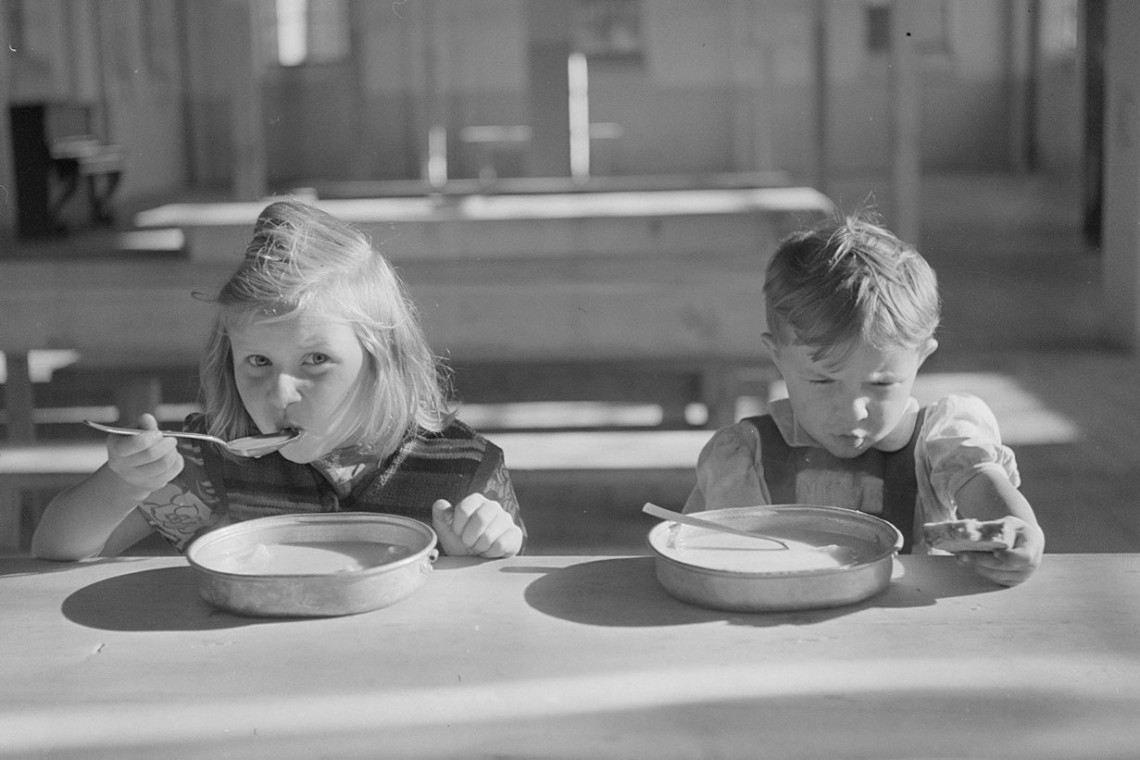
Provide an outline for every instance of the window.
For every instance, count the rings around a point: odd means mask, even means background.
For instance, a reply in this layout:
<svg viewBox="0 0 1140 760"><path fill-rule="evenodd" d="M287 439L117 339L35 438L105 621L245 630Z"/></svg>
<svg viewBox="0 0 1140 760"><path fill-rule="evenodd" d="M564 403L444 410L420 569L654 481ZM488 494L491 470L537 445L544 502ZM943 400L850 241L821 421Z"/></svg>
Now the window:
<svg viewBox="0 0 1140 760"><path fill-rule="evenodd" d="M951 3L946 0L908 0L912 3L910 16L915 28L908 31L912 34L916 51L925 55L949 55L952 51L953 17ZM866 36L866 49L872 54L889 52L891 31L891 5L885 0L873 0L865 4Z"/></svg>
<svg viewBox="0 0 1140 760"><path fill-rule="evenodd" d="M275 0L274 32L273 38L276 50L275 59L279 66L290 67L308 64L333 62L345 59L349 50L349 29L348 10L345 0Z"/></svg>
<svg viewBox="0 0 1140 760"><path fill-rule="evenodd" d="M890 11L889 6L882 4L871 4L866 7L866 46L869 53L884 53L890 50Z"/></svg>
<svg viewBox="0 0 1140 760"><path fill-rule="evenodd" d="M61 45L62 8L56 5L30 0L2 0L8 38L3 40L4 53L13 56L13 60L27 71L33 71L50 74L53 64L53 58Z"/></svg>
<svg viewBox="0 0 1140 760"><path fill-rule="evenodd" d="M6 24L9 36L6 42L10 51L18 55L23 54L26 43L26 20L22 0L6 0L3 4L6 18Z"/></svg>
<svg viewBox="0 0 1140 760"><path fill-rule="evenodd" d="M639 0L579 0L575 28L575 43L577 50L591 58L640 58L642 50Z"/></svg>
<svg viewBox="0 0 1140 760"><path fill-rule="evenodd" d="M141 17L140 21L144 64L148 73L158 79L165 80L170 78L172 71L171 57L176 47L175 30L171 6L161 5L152 0L140 5Z"/></svg>

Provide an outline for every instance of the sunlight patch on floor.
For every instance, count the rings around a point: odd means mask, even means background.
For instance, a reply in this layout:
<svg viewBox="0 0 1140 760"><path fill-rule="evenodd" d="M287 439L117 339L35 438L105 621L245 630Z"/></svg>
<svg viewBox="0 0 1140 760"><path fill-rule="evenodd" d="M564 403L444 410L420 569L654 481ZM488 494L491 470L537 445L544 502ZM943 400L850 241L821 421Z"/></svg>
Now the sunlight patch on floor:
<svg viewBox="0 0 1140 760"><path fill-rule="evenodd" d="M460 419L477 429L525 428L536 429L608 427L654 427L660 425L663 419L663 410L657 404L633 404L576 401L572 402L537 402L490 404L464 404L460 409Z"/></svg>

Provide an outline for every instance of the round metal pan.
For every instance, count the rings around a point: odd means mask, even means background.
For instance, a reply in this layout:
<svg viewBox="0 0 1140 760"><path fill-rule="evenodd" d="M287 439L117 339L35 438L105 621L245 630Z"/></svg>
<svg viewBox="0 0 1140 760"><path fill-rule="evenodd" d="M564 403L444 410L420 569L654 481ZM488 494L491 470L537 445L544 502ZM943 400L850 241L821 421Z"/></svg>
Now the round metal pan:
<svg viewBox="0 0 1140 760"><path fill-rule="evenodd" d="M808 562L820 566L804 567L804 563L788 562L786 569L781 568L781 557L759 541L750 549L740 544L751 540L663 521L648 532L648 543L654 555L657 580L671 595L687 603L720 610L740 612L788 611L834 607L859 602L884 591L890 583L895 557L903 544L903 536L893 525L877 517L849 509L809 505L776 505L701 511L702 519L809 545L850 547L854 554L845 562Z"/></svg>
<svg viewBox="0 0 1140 760"><path fill-rule="evenodd" d="M436 534L429 526L408 518L391 515L351 512L276 516L244 521L210 532L193 542L186 555L197 576L200 595L209 603L227 611L249 616L310 617L354 614L386 607L408 596L423 584L438 554Z"/></svg>

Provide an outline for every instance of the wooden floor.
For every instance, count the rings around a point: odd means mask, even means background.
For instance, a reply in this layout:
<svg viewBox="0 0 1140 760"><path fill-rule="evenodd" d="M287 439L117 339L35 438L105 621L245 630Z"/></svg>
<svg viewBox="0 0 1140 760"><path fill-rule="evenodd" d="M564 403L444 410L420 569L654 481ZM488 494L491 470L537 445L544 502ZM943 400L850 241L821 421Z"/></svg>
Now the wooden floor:
<svg viewBox="0 0 1140 760"><path fill-rule="evenodd" d="M924 377L940 388L958 382L996 391L991 402L1018 458L1024 491L1041 518L1051 552L1140 552L1140 435L1140 358L1106 347L1102 331L1100 259L1079 234L1079 198L1073 180L1036 177L955 176L925 178L920 248L938 271L945 305L940 348L924 369ZM676 508L682 504L694 479L688 467L645 470L526 470L514 474L531 533L530 551L541 554L605 551L644 552L644 535L654 521L639 512L645 500ZM828 193L845 209L872 195L888 210L890 201L882 182L859 180L835 183Z"/></svg>

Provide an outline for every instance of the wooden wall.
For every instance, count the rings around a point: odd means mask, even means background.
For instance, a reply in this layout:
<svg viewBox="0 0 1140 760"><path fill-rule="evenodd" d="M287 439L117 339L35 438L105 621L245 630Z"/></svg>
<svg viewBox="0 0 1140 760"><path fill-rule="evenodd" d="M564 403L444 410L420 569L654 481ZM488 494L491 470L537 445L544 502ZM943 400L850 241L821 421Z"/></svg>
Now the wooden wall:
<svg viewBox="0 0 1140 760"><path fill-rule="evenodd" d="M401 3L343 0L350 24L351 52L342 60L289 69L267 64L259 81L259 119L269 192L309 179L410 179L422 172L429 125L447 125L450 176L475 177L480 165L477 150L457 137L465 125L533 123L528 57L527 0L413 0ZM86 98L102 104L107 138L126 146L128 164L118 198L136 202L187 188L231 188L235 165L234 120L248 100L239 84L252 56L266 51L265 28L251 28L251 6L264 15L273 0L268 0L37 0L5 0L0 31L10 43L12 19L19 16L23 39L0 70L0 104L59 98ZM594 172L632 175L721 172L774 168L809 178L814 165L815 41L811 4L797 0L641 0L637 44L631 54L590 57L591 120L620 125L621 137L596 143ZM1067 42L1074 0L916 0L925 41L921 58L921 154L925 170L1003 170L1017 165L1015 137L1023 132L1018 104L1031 84L1036 96L1030 112L1042 168L1078 167L1081 141L1079 52ZM827 1L828 170L846 174L885 171L889 155L887 120L887 54L870 48L869 3ZM1029 70L1020 69L1011 51L1025 44L1027 10L1040 14L1038 55ZM526 158L508 153L501 158L502 173L527 174ZM0 183L11 188L9 161L0 159ZM580 44L574 28L566 29L568 45ZM7 128L0 130L0 149L7 151ZM9 227L7 211L0 210L0 227Z"/></svg>

